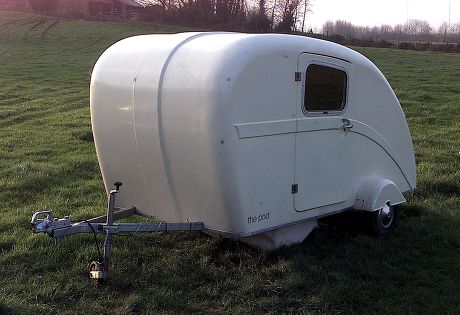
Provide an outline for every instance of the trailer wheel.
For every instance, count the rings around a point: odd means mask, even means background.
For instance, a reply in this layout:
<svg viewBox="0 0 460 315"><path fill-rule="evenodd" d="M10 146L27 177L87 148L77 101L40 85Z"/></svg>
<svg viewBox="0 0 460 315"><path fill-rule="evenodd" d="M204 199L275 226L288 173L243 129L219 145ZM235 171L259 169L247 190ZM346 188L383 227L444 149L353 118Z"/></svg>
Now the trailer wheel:
<svg viewBox="0 0 460 315"><path fill-rule="evenodd" d="M373 235L378 238L382 238L392 234L399 222L399 208L396 206L392 206L388 201L384 207L376 211L372 212L371 217L371 226Z"/></svg>

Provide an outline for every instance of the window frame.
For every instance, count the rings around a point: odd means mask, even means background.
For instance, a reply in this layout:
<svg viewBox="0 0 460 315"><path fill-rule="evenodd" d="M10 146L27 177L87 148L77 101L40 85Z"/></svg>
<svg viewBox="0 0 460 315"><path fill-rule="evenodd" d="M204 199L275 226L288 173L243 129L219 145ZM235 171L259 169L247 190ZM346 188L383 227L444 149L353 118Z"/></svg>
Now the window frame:
<svg viewBox="0 0 460 315"><path fill-rule="evenodd" d="M326 62L318 60L311 60L305 64L303 71L302 80L302 93L301 102L302 112L307 116L316 116L314 117L323 116L338 116L343 114L347 110L349 97L350 74L347 68L337 64L333 63ZM307 110L305 104L305 98L307 78L307 70L310 65L317 65L334 69L339 70L344 72L346 76L346 84L344 96L345 102L340 110L329 111L313 110Z"/></svg>

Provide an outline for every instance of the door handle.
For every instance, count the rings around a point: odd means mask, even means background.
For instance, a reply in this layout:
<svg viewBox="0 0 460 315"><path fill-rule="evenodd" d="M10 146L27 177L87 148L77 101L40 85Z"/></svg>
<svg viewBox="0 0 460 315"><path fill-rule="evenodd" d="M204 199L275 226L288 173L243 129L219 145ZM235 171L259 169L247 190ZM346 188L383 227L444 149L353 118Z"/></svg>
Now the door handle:
<svg viewBox="0 0 460 315"><path fill-rule="evenodd" d="M351 124L350 120L346 119L342 119L342 127L341 127L344 131L351 130L349 129L353 128L353 124Z"/></svg>

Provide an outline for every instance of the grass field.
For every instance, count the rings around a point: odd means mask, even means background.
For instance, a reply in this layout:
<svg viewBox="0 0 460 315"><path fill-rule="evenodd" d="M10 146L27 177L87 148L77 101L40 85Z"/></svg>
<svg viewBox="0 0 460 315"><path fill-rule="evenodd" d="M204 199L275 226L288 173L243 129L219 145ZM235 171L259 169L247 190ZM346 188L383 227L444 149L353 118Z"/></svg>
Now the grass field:
<svg viewBox="0 0 460 315"><path fill-rule="evenodd" d="M14 13L0 13L0 314L167 313L257 313L460 314L460 55L437 54L378 49L359 49L380 67L396 91L409 121L417 158L418 188L403 208L399 229L391 238L376 240L353 225L353 217L346 216L326 221L301 244L269 253L253 249L234 241L212 238L202 234L160 234L130 237L115 237L110 282L104 286L91 285L87 277L86 263L97 258L91 235L69 237L55 245L51 238L31 233L29 223L32 212L48 208L55 209L58 217L70 214L77 220L104 213L106 199L92 139L89 109L89 73L98 56L112 43L130 35L157 32L177 32L183 29L159 25L66 21Z"/></svg>

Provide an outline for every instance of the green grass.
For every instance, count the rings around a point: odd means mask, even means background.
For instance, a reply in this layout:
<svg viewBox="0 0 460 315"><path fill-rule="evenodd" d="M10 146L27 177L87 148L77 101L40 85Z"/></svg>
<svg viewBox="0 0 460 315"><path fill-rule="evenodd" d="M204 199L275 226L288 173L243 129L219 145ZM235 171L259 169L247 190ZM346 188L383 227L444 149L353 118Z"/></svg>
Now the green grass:
<svg viewBox="0 0 460 315"><path fill-rule="evenodd" d="M269 253L253 249L234 241L209 237L198 233L159 234L131 237L115 237L110 282L105 286L91 285L87 278L86 264L97 257L91 235L70 236L55 245L51 238L31 233L29 223L32 212L45 208L56 209L57 216L71 214L74 219L91 217L104 212L106 200L91 134L89 107L89 76L92 66L103 50L119 39L135 34L183 31L176 27L142 24L85 22L76 20L66 21L14 13L0 13L0 313L38 314L114 313L264 313L341 313L460 314L460 55L438 54L377 49L359 49L380 67L391 83L400 99L410 124L417 157L418 189L403 209L400 227L392 237L382 240L374 239L353 224L348 216L325 222L302 244Z"/></svg>

